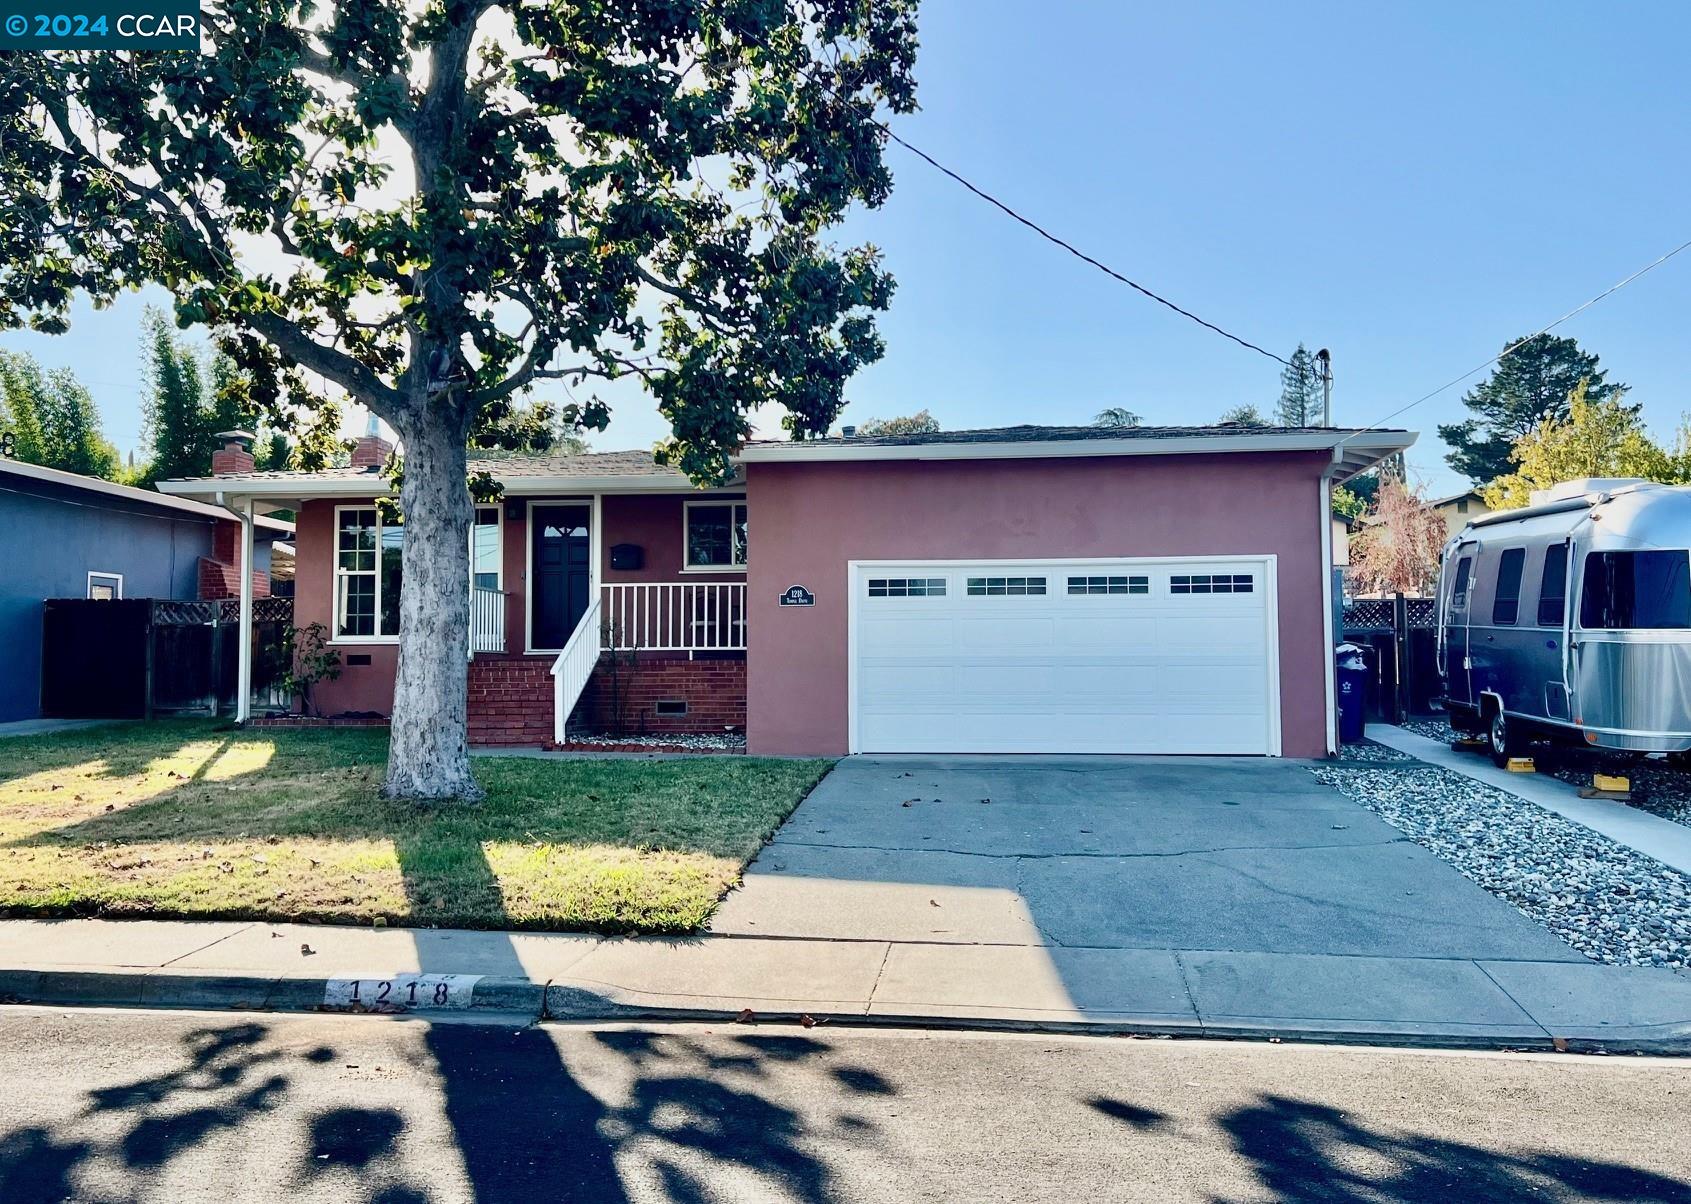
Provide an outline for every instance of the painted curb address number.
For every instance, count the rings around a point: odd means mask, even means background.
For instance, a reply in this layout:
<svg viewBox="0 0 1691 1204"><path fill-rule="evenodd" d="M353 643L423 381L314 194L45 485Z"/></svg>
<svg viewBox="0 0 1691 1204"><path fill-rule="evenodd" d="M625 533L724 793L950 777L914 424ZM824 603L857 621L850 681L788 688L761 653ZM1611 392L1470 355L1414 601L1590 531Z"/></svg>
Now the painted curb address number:
<svg viewBox="0 0 1691 1204"><path fill-rule="evenodd" d="M329 979L325 986L324 1006L339 1008L360 1008L371 1011L402 1011L469 1008L471 1004L475 985L482 976L458 974L401 974L383 978Z"/></svg>

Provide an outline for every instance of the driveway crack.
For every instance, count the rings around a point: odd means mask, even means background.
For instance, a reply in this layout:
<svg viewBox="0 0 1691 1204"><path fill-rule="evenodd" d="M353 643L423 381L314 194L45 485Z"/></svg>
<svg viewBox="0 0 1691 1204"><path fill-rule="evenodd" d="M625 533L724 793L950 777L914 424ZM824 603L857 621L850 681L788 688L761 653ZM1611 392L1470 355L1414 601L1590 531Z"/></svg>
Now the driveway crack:
<svg viewBox="0 0 1691 1204"><path fill-rule="evenodd" d="M815 842L790 839L778 842L782 845L821 849L852 850L897 853L937 853L994 860L1105 859L1151 859L1209 855L1234 852L1297 852L1371 848L1414 842L1409 836L1399 835L1384 840L1319 844L1230 845L1162 851L1075 851L1046 853L1020 852L993 853L978 850L930 846L889 846L876 844Z"/></svg>

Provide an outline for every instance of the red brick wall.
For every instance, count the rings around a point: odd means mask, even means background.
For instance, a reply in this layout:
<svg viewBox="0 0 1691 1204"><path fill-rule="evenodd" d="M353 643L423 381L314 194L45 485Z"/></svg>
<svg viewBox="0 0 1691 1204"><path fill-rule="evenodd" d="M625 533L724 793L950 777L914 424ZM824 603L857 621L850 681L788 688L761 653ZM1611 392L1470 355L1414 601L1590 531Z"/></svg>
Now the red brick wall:
<svg viewBox="0 0 1691 1204"><path fill-rule="evenodd" d="M470 743L481 745L539 745L553 740L553 680L550 674L551 657L482 657L470 661L468 684L468 722Z"/></svg>
<svg viewBox="0 0 1691 1204"><path fill-rule="evenodd" d="M620 724L613 712L614 695L610 687L610 671L602 659L573 717L573 728L629 734L721 733L728 729L743 731L746 718L746 664L744 660L649 659L640 660L631 670L626 664L621 667L624 682ZM658 701L686 701L688 713L678 716L656 714Z"/></svg>
<svg viewBox="0 0 1691 1204"><path fill-rule="evenodd" d="M238 598L240 589L240 523L232 521L221 521L214 524L212 556L200 558L198 562L198 598L205 600ZM253 572L253 597L268 597L271 591L268 572Z"/></svg>
<svg viewBox="0 0 1691 1204"><path fill-rule="evenodd" d="M251 452L236 445L230 445L213 452L211 462L212 474L218 476L252 472L255 467L255 461Z"/></svg>

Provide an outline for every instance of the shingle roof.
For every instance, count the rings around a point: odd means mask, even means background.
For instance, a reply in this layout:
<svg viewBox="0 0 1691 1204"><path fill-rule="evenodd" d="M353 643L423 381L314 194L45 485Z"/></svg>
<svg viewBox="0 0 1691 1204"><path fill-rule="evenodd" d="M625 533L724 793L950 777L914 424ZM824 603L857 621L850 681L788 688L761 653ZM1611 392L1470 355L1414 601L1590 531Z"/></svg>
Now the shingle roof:
<svg viewBox="0 0 1691 1204"><path fill-rule="evenodd" d="M469 464L470 473L485 471L503 480L524 477L616 477L649 476L662 479L680 478L681 474L668 467L655 464L649 449L576 454L511 454L494 457L470 457ZM218 481L274 481L379 478L377 469L338 467L311 473L288 471L267 471L220 475Z"/></svg>
<svg viewBox="0 0 1691 1204"><path fill-rule="evenodd" d="M1142 440L1210 438L1236 438L1242 435L1280 435L1318 432L1338 436L1357 432L1348 428L1265 426L1225 424L1198 426L1143 426L1129 427L1025 425L916 434L856 436L848 438L836 435L804 441L806 445L897 446L944 445L1030 442L1093 441L1111 439ZM786 440L759 440L749 446L787 444ZM1380 430L1382 434L1403 433L1393 430Z"/></svg>

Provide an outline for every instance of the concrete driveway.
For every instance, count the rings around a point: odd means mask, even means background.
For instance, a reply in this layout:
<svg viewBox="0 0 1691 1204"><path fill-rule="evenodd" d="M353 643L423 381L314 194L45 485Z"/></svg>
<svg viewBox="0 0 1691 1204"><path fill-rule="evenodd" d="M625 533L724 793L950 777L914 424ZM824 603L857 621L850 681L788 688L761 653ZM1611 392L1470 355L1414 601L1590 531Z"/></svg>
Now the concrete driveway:
<svg viewBox="0 0 1691 1204"><path fill-rule="evenodd" d="M1362 808L1322 785L1299 762L1213 758L1017 758L847 758L800 806L720 908L711 929L731 934L919 943L1424 958L1584 962L1583 956Z"/></svg>

